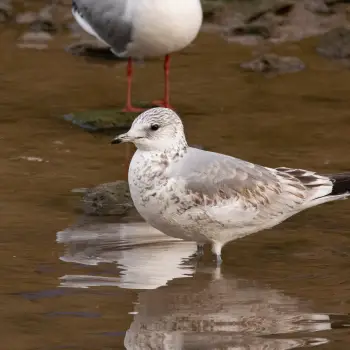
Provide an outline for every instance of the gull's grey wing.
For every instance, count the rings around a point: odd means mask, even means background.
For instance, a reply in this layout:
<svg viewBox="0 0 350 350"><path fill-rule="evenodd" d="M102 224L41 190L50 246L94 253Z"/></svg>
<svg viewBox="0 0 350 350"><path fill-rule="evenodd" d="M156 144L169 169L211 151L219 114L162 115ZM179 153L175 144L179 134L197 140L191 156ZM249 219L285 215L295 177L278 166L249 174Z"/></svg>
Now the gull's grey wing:
<svg viewBox="0 0 350 350"><path fill-rule="evenodd" d="M171 176L179 177L185 182L185 186L188 191L193 194L198 204L214 205L215 206L228 200L236 200L242 203L243 207L259 211L269 208L272 209L268 215L273 215L291 210L306 198L306 188L297 178L287 175L283 176L277 171L257 165L235 158L216 153L190 148L188 152L181 163L181 166L175 166L171 172Z"/></svg>
<svg viewBox="0 0 350 350"><path fill-rule="evenodd" d="M125 51L127 46L132 41L132 24L129 18L126 17L127 2L131 0L73 0L72 5L73 12L76 12L80 17L81 21L85 21L88 25L87 27L91 27L98 37L107 43L112 49L114 53L121 54Z"/></svg>

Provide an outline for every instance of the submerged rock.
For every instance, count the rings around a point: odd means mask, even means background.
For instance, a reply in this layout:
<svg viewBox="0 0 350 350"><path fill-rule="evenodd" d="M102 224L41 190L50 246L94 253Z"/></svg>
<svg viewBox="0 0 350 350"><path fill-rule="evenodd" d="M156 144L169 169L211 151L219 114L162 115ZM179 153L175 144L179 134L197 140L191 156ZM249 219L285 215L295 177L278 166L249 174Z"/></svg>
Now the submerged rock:
<svg viewBox="0 0 350 350"><path fill-rule="evenodd" d="M88 131L93 132L115 132L129 129L132 123L135 118L139 113L137 112L133 113L129 113L123 112L121 108L119 109L97 110L91 110L76 112L64 115L63 114L63 119ZM148 106L140 104L141 107L147 108Z"/></svg>
<svg viewBox="0 0 350 350"><path fill-rule="evenodd" d="M134 208L129 189L129 184L125 181L115 181L117 182L104 183L86 191L82 199L83 203L83 210L86 215L99 216L122 215L126 214L130 210Z"/></svg>
<svg viewBox="0 0 350 350"><path fill-rule="evenodd" d="M339 27L330 31L322 36L316 49L318 53L328 58L342 60L346 60L350 59L350 28L343 27Z"/></svg>
<svg viewBox="0 0 350 350"><path fill-rule="evenodd" d="M292 73L305 69L305 65L298 57L281 56L274 54L264 54L256 58L247 62L241 64L240 66L242 69L261 73L276 74Z"/></svg>

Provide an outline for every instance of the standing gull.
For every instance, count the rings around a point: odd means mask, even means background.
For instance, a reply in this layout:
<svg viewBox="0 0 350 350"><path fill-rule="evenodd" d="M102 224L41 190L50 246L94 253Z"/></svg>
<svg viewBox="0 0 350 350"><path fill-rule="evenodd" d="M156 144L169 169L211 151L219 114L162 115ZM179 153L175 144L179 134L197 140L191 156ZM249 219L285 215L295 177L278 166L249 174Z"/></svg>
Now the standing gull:
<svg viewBox="0 0 350 350"><path fill-rule="evenodd" d="M181 50L190 44L196 38L202 23L202 10L200 0L72 0L72 13L79 25L87 32L109 46L114 54L119 57L128 57L127 74L128 83L126 104L124 111L134 112L141 109L133 107L131 103L132 67L132 58L140 59L165 55L164 66L165 83L164 94L164 99L154 103L166 107L170 107L169 98L169 75L170 53Z"/></svg>
<svg viewBox="0 0 350 350"><path fill-rule="evenodd" d="M127 133L117 136L111 143L133 142L137 148L130 164L128 178L132 199L141 216L152 226L170 236L196 242L200 245L211 243L213 252L217 257L217 262L221 263L221 249L228 242L276 225L290 217L308 208L331 201L348 198L350 189L350 173L327 175L317 174L311 171L283 167L274 169L253 164L230 156L189 147L186 141L183 125L178 115L170 109L162 108L153 108L139 115L135 120Z"/></svg>

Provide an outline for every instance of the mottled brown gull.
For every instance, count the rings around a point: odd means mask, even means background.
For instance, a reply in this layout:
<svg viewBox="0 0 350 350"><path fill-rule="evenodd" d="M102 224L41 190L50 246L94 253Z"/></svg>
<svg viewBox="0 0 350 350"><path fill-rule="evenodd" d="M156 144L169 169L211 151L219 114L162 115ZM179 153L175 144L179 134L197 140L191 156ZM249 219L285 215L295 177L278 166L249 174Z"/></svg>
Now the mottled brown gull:
<svg viewBox="0 0 350 350"><path fill-rule="evenodd" d="M164 99L155 103L169 108L169 67L170 61L169 54L181 50L190 44L196 38L202 23L202 10L200 0L72 0L72 12L77 22L85 31L110 47L112 52L119 57L128 57L128 63L127 74L128 78L127 101L124 111L136 111L140 109L132 106L131 101L132 67L132 58L141 59L149 57L165 56L164 65L165 82Z"/></svg>
<svg viewBox="0 0 350 350"><path fill-rule="evenodd" d="M128 178L132 198L136 208L144 219L155 228L170 236L196 242L200 245L211 243L213 252L217 257L217 262L221 263L221 249L228 242L274 226L288 218L308 208L331 201L348 198L350 188L350 173L329 175L321 175L311 171L283 167L274 169L250 163L227 155L205 151L187 146L182 122L178 115L170 109L162 108L153 108L139 115L135 120L127 133L117 136L111 143L133 142L137 148L130 164Z"/></svg>

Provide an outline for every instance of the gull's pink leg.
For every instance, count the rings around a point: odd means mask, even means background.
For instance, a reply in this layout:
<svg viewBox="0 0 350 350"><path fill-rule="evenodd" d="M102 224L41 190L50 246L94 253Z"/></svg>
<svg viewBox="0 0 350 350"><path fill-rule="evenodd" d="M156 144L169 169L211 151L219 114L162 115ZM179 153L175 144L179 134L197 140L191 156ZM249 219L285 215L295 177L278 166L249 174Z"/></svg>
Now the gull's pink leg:
<svg viewBox="0 0 350 350"><path fill-rule="evenodd" d="M127 96L126 105L123 110L123 112L139 112L144 111L144 109L135 107L132 106L131 101L131 97L132 77L132 72L133 74L132 65L132 58L130 57L128 58L127 71Z"/></svg>
<svg viewBox="0 0 350 350"><path fill-rule="evenodd" d="M165 79L164 86L164 99L162 100L158 100L151 102L155 105L173 109L173 108L170 104L170 86L169 81L170 61L170 55L166 55L164 61L164 81Z"/></svg>

